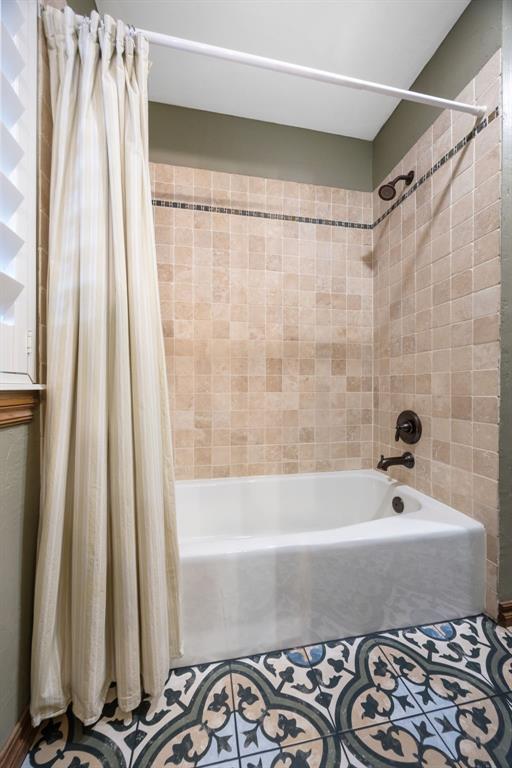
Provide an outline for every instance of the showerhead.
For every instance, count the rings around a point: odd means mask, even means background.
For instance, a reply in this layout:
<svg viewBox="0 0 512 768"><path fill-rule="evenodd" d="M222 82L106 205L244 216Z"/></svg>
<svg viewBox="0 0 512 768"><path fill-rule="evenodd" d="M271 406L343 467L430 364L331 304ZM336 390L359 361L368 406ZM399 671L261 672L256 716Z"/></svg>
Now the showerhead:
<svg viewBox="0 0 512 768"><path fill-rule="evenodd" d="M379 188L378 193L380 198L385 201L389 201L393 199L396 195L396 191L395 186L398 181L403 180L407 186L411 184L414 178L414 171L410 171L407 175L400 175L396 177L393 181L388 182L384 184Z"/></svg>
<svg viewBox="0 0 512 768"><path fill-rule="evenodd" d="M379 189L378 193L381 199L385 201L391 200L395 197L396 193L395 186L394 188L394 183L384 183Z"/></svg>

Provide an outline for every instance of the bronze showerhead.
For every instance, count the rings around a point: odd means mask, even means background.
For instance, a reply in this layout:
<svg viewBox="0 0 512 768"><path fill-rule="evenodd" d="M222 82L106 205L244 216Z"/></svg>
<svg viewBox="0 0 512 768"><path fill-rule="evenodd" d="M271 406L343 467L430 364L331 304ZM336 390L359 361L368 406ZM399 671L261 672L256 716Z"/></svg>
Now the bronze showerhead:
<svg viewBox="0 0 512 768"><path fill-rule="evenodd" d="M379 189L378 192L380 198L385 201L389 201L393 199L396 195L396 191L395 186L398 181L403 180L408 187L412 182L414 178L414 171L410 171L407 175L399 175L392 181L384 183Z"/></svg>

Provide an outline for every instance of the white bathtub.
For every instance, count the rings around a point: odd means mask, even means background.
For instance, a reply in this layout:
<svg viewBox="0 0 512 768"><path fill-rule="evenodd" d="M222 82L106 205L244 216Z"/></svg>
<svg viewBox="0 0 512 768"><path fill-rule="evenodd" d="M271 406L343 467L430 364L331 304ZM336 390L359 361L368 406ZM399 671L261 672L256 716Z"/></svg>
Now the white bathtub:
<svg viewBox="0 0 512 768"><path fill-rule="evenodd" d="M484 605L485 538L482 524L390 478L382 472L364 470L285 476L177 482L177 499L183 587L184 665L254 654L265 650L278 649L479 613ZM399 495L405 504L403 513L397 514L392 507L392 498Z"/></svg>

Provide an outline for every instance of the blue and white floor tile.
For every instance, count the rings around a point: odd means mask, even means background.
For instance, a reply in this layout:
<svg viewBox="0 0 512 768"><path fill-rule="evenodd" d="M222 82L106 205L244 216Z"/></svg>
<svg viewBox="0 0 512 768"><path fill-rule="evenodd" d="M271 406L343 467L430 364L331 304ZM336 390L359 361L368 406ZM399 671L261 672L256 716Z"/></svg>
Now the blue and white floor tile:
<svg viewBox="0 0 512 768"><path fill-rule="evenodd" d="M508 701L506 696L499 696L488 699L483 699L464 705L434 712L429 714L429 719L442 736L458 766L470 768L482 766L512 766L512 702Z"/></svg>
<svg viewBox="0 0 512 768"><path fill-rule="evenodd" d="M349 765L357 767L362 766L370 766L374 768L388 768L388 766L402 766L409 768L458 768L457 763L439 733L429 721L425 713L414 717L401 719L349 732L342 735L342 742L350 761Z"/></svg>
<svg viewBox="0 0 512 768"><path fill-rule="evenodd" d="M265 654L231 662L231 667L240 752L241 756L313 740L332 733L334 729L304 649L294 649L289 651Z"/></svg>
<svg viewBox="0 0 512 768"><path fill-rule="evenodd" d="M120 712L113 686L102 716L93 726L83 727L70 712L42 724L22 768L163 768L168 766L234 768L461 768L512 768L512 631L501 629L483 615L429 626L416 627L259 655L243 659L172 670L162 695L156 702L145 698L134 715Z"/></svg>
<svg viewBox="0 0 512 768"><path fill-rule="evenodd" d="M118 708L115 685L109 690L102 718L91 726L84 726L69 711L59 717L44 721L38 731L29 754L23 764L23 768L34 766L41 768L51 768L55 765L64 768L104 768L108 766L128 768L135 743L137 727L137 716L131 713L124 713Z"/></svg>
<svg viewBox="0 0 512 768"><path fill-rule="evenodd" d="M131 764L132 768L144 768L155 765L184 766L205 766L238 758L237 740L230 669L227 661L215 664L172 671L162 697L156 702L145 699L138 709L137 743L134 747Z"/></svg>
<svg viewBox="0 0 512 768"><path fill-rule="evenodd" d="M475 681L481 681L489 686L505 692L512 689L512 633L497 625L486 616L478 616L439 624L393 631L384 634L385 641L397 640L401 647L409 649L425 658L429 666L439 664L445 667L455 666L459 674L462 669Z"/></svg>
<svg viewBox="0 0 512 768"><path fill-rule="evenodd" d="M246 757L241 758L241 768L340 768L344 765L342 761L343 751L339 738L332 736L287 746Z"/></svg>
<svg viewBox="0 0 512 768"><path fill-rule="evenodd" d="M329 709L330 714L336 732L341 732L420 713L421 710L414 697L379 646L376 637L371 636L316 645L306 648L313 670Z"/></svg>

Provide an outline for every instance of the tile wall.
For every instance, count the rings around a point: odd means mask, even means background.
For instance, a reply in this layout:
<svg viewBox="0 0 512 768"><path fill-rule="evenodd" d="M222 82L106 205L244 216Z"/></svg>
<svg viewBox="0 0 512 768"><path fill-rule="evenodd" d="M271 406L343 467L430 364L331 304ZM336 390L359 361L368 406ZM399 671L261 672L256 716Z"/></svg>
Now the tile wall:
<svg viewBox="0 0 512 768"><path fill-rule="evenodd" d="M394 443L394 425L398 411L411 407L421 415L425 431L420 442L412 449L418 459L414 471L394 470L393 474L426 493L482 521L487 527L488 560L487 575L487 610L495 615L498 526L499 312L500 308L500 138L501 120L495 119L451 158L373 230L374 265L375 391L375 462L380 454L391 455L405 448ZM389 176L415 169L417 179L474 128L473 117L445 111ZM500 103L501 60L499 51L460 95L461 100L487 104L490 111ZM386 207L374 192L374 217L378 217Z"/></svg>
<svg viewBox="0 0 512 768"><path fill-rule="evenodd" d="M162 165L152 165L153 194L158 200L266 212L276 218L261 218L233 213L178 209L154 206L162 310L173 418L177 478L199 478L303 472L369 467L372 461L372 229L357 228L371 219L371 194ZM354 222L353 227L290 220L297 217Z"/></svg>

